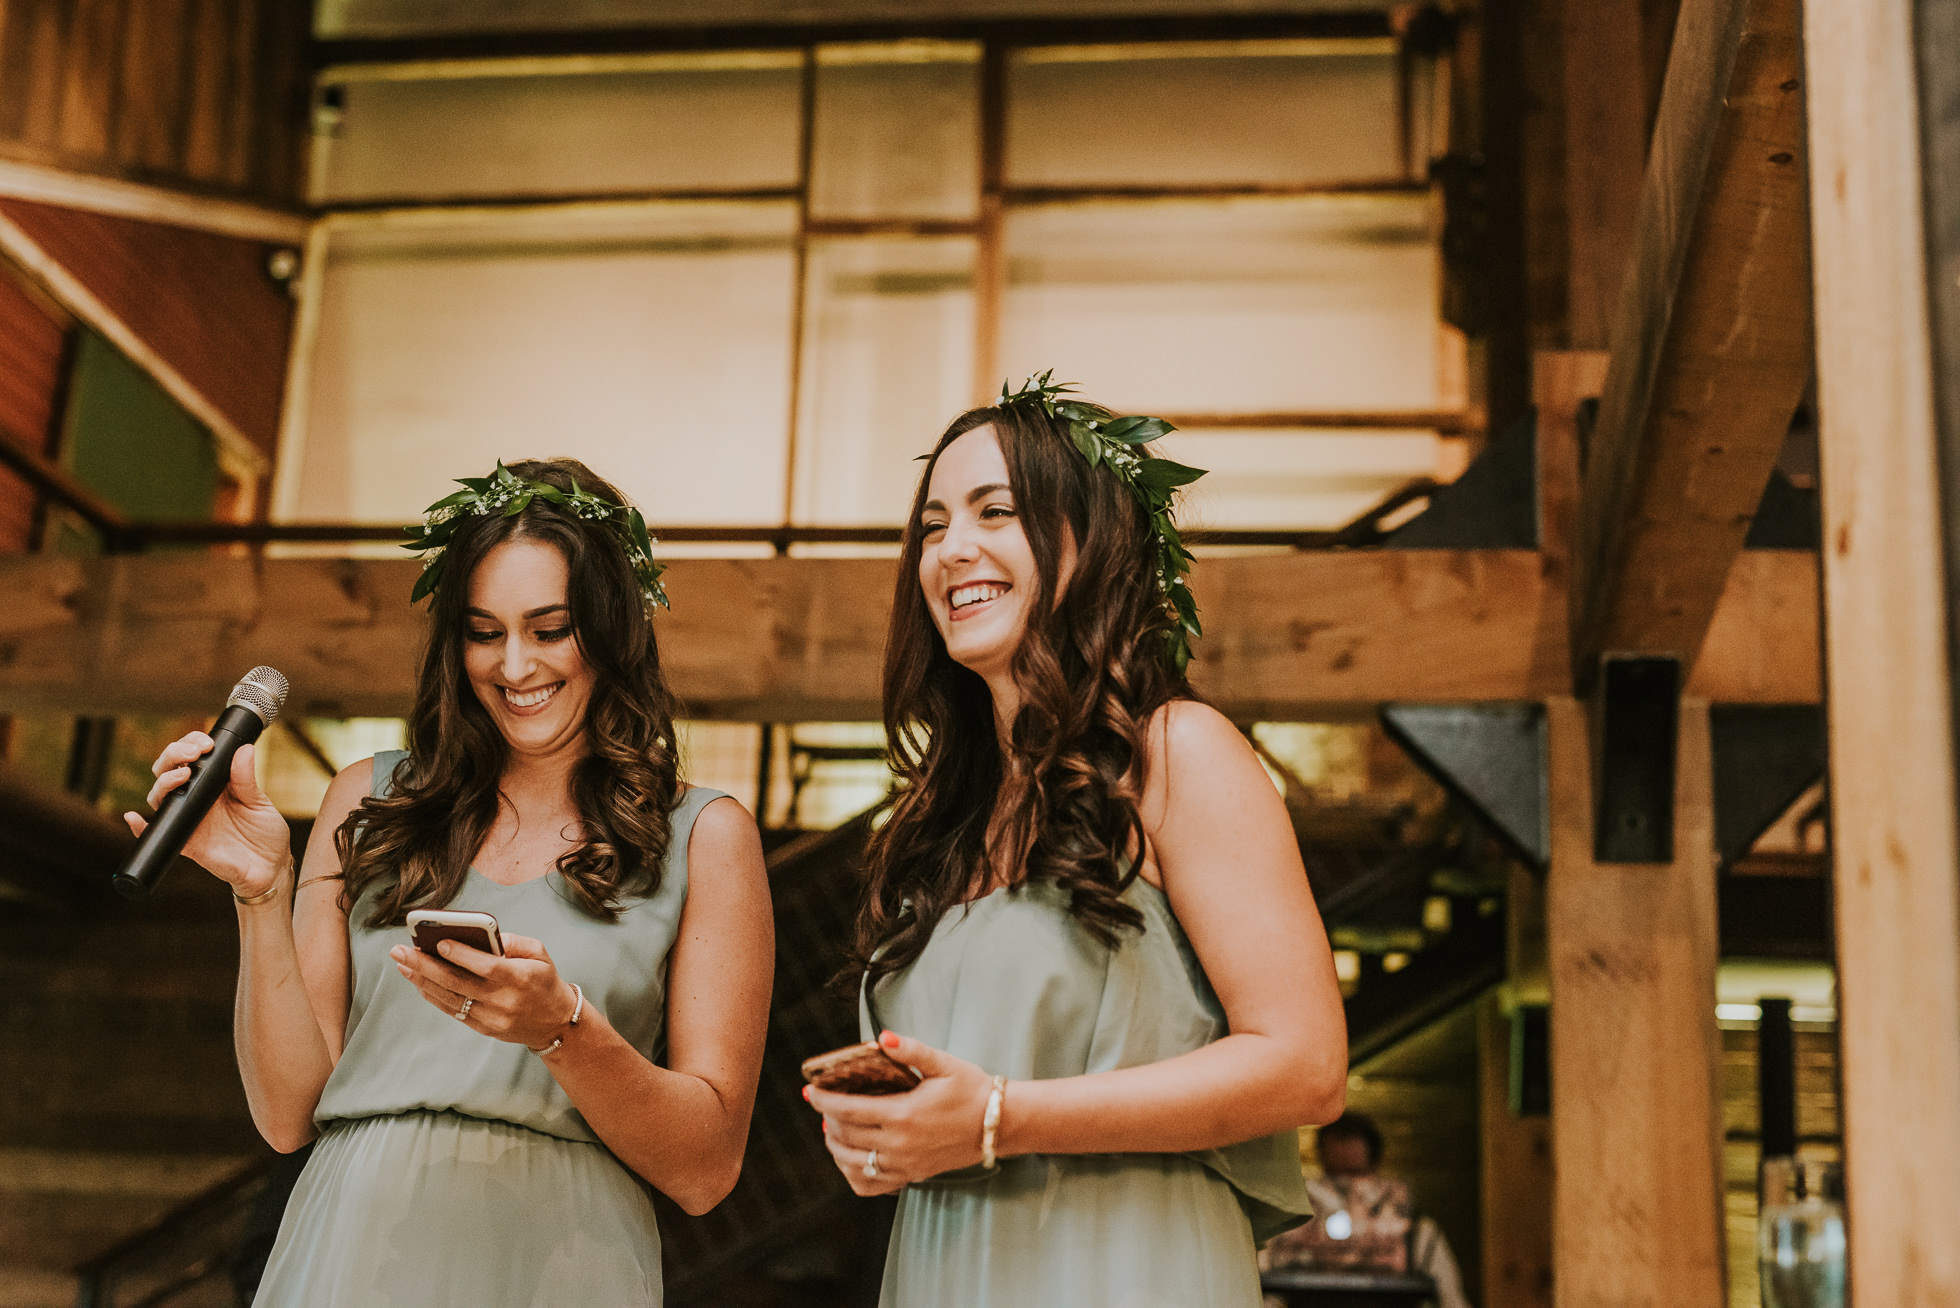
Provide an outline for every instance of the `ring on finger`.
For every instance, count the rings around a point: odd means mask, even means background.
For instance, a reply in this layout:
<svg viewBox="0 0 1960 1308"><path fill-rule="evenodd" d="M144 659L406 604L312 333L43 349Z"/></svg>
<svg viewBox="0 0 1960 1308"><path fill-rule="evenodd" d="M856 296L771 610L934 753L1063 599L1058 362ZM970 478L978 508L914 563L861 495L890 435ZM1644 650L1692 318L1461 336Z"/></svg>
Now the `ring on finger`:
<svg viewBox="0 0 1960 1308"><path fill-rule="evenodd" d="M461 1006L453 1015L459 1022L467 1022L470 1011L474 1003L474 998L465 998Z"/></svg>
<svg viewBox="0 0 1960 1308"><path fill-rule="evenodd" d="M880 1175L877 1157L878 1152L875 1148L870 1150L861 1168L862 1175L868 1179L877 1179Z"/></svg>

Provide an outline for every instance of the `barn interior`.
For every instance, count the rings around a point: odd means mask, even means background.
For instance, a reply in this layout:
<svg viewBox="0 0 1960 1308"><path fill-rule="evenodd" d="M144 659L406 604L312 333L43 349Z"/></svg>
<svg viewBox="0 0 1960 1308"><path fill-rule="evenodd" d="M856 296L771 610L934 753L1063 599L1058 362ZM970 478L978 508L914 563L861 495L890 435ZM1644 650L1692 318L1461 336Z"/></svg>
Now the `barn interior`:
<svg viewBox="0 0 1960 1308"><path fill-rule="evenodd" d="M251 1232L291 1168L252 1129L231 1048L238 933L222 885L186 866L142 904L110 891L158 748L209 719L246 668L272 664L294 687L261 752L261 778L303 840L334 770L401 741L424 630L401 524L497 459L574 454L618 482L654 525L674 606L657 621L690 778L734 793L764 825L779 944L767 1063L743 1181L705 1218L662 1209L670 1304L873 1304L888 1210L849 1195L797 1098L799 1059L857 1037L834 974L874 811L886 794L878 670L914 460L954 414L1047 367L1115 410L1168 418L1167 455L1212 470L1185 501L1203 621L1193 682L1245 731L1283 796L1335 948L1350 1033L1349 1106L1368 1112L1481 1306L1755 1304L1760 1160L1791 1155L1842 1167L1852 1301L1866 1308L1960 1307L1960 885L1952 685L1960 387L1960 0L498 0L0 0L0 1070L0 1306L233 1304L254 1275ZM1296 1292L1294 1303L1422 1302L1354 1286Z"/></svg>

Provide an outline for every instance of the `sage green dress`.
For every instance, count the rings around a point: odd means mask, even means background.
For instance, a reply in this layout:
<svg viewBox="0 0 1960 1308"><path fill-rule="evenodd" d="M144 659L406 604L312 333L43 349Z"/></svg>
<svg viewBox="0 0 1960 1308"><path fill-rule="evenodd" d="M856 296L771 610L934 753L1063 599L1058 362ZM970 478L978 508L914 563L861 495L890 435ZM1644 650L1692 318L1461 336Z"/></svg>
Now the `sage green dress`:
<svg viewBox="0 0 1960 1308"><path fill-rule="evenodd" d="M1307 1220L1312 1211L1301 1172L1297 1130L1195 1153L1022 1156L1003 1160L991 1175L976 1167L907 1186L900 1195L880 1304L893 1308L1259 1308L1256 1244ZM1114 948L1101 945L1069 915L1067 893L1045 883L1000 890L946 913L919 959L862 997L860 1017L866 1040L888 1027L1016 1081L1073 1076L1159 1062L1200 1048L1227 1033L1226 1017L1164 894L1138 877L1123 896L1145 918L1143 931L1123 933Z"/></svg>
<svg viewBox="0 0 1960 1308"><path fill-rule="evenodd" d="M379 887L368 887L349 915L352 990L344 1049L313 1115L320 1137L291 1198L254 1304L262 1308L442 1308L609 1308L662 1302L660 1242L648 1188L600 1142L536 1054L462 1025L427 1002L397 971L388 950L408 940L406 927L370 929L363 925ZM667 960L687 894L687 849L694 820L721 792L694 786L673 809L669 850L656 893L628 904L613 924L592 918L566 896L557 871L517 885L501 885L473 871L449 908L490 911L504 930L543 941L558 968L635 1048L653 1057L663 1040ZM374 757L375 793L384 793L402 753Z"/></svg>

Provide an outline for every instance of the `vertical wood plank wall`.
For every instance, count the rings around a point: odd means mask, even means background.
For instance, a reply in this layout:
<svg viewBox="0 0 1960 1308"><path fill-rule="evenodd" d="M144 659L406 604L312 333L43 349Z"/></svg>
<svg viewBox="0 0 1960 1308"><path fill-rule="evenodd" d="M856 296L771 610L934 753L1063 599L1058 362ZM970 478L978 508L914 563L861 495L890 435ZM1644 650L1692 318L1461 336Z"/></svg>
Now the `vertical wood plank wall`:
<svg viewBox="0 0 1960 1308"><path fill-rule="evenodd" d="M1825 632L1852 1302L1860 1308L1952 1308L1960 1303L1960 887L1956 883L1954 743L1934 419L1911 0L1805 0L1824 531Z"/></svg>
<svg viewBox="0 0 1960 1308"><path fill-rule="evenodd" d="M1554 1205L1555 1295L1560 1308L1720 1308L1726 1295L1719 1131L1719 1033L1715 1023L1716 899L1711 763L1706 702L1683 700L1677 758L1675 861L1664 865L1609 865L1594 863L1590 748L1585 706L1565 696L1548 701L1553 860L1546 891L1550 971L1553 1143L1558 1181Z"/></svg>
<svg viewBox="0 0 1960 1308"><path fill-rule="evenodd" d="M11 0L0 7L0 158L290 204L298 198L306 117L305 45L311 5L305 0Z"/></svg>

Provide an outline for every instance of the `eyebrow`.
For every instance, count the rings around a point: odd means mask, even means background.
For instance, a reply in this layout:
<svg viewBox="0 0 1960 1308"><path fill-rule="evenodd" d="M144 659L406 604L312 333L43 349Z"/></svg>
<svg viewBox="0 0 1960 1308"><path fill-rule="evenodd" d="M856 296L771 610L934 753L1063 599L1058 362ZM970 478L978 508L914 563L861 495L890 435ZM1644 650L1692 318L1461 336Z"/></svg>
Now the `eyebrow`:
<svg viewBox="0 0 1960 1308"><path fill-rule="evenodd" d="M558 611L569 611L569 605L561 602L530 609L521 614L521 618L527 620ZM466 615L496 621L496 616L481 608L471 607L466 610Z"/></svg>
<svg viewBox="0 0 1960 1308"><path fill-rule="evenodd" d="M1012 492L1012 487L1005 483L991 483L976 487L967 493L966 499L969 504L976 503L988 495L998 492ZM922 506L922 511L934 510L945 511L947 507L940 501L934 498Z"/></svg>

